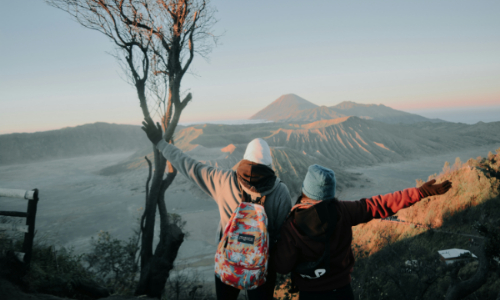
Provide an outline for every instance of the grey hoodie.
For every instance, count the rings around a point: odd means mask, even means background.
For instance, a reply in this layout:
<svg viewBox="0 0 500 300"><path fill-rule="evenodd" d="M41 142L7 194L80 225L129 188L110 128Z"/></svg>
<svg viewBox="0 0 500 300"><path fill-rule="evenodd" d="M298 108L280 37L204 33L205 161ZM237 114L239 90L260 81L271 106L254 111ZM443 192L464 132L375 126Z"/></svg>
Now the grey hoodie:
<svg viewBox="0 0 500 300"><path fill-rule="evenodd" d="M220 222L217 234L217 243L221 235L221 231L225 228L232 214L241 202L241 194L235 171L215 168L204 164L191 158L173 145L161 140L156 147L173 166L177 171L196 184L206 193L215 200L218 206L220 215ZM268 229L270 236L270 246L272 247L278 239L281 227L291 209L291 199L287 186L277 178L275 184L270 190L260 193L253 193L245 189L245 190L252 198L266 196L264 206L268 219Z"/></svg>

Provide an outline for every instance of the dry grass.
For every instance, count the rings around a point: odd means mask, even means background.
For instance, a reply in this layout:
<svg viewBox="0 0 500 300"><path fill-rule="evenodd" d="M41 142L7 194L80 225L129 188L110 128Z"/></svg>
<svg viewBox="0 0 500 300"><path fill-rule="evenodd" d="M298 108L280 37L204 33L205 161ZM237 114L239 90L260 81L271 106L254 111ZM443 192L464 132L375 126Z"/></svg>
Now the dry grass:
<svg viewBox="0 0 500 300"><path fill-rule="evenodd" d="M500 181L500 147L495 154L491 153L485 158L470 159L464 164L458 158L453 165L445 163L442 173L429 176L428 180L436 179L438 183L447 180L453 181L453 188L445 195L429 197L406 209L401 210L397 214L398 219L415 224L419 224L427 227L438 228L442 226L444 219L452 216L456 213L478 205L499 195ZM395 242L404 238L415 236L428 230L427 228L414 227L407 224L376 220L366 224L362 224L353 228L353 242L355 250L361 256L373 254L378 251L389 242ZM421 185L424 181L418 180L417 185Z"/></svg>

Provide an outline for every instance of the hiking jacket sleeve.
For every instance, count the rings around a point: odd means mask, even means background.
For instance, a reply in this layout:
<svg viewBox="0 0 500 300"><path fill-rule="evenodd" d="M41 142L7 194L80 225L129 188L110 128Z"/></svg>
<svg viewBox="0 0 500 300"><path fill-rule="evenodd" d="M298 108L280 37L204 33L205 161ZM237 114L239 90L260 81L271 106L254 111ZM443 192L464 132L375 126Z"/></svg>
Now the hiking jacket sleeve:
<svg viewBox="0 0 500 300"><path fill-rule="evenodd" d="M223 186L223 182L229 180L230 176L231 170L224 170L215 168L202 163L193 159L184 153L174 145L168 143L162 139L157 145L156 147L178 172L182 174L191 181L196 184L207 194L217 201L218 195L221 191L221 186Z"/></svg>
<svg viewBox="0 0 500 300"><path fill-rule="evenodd" d="M362 199L358 201L341 201L342 205L346 208L347 216L350 220L351 226L355 226L361 223L365 223L375 218L385 218L393 215L401 209L408 207L421 200L422 195L418 188L410 188L404 190L395 192L391 194L381 195L375 196L368 199Z"/></svg>
<svg viewBox="0 0 500 300"><path fill-rule="evenodd" d="M284 224L287 217L291 209L291 198L288 189L284 183L280 183L282 191L279 196L278 200L276 204L276 208L274 210L276 215L273 217L274 222L270 222L269 227L270 237L271 239L270 244L270 248L274 250L275 243L280 239L281 229Z"/></svg>

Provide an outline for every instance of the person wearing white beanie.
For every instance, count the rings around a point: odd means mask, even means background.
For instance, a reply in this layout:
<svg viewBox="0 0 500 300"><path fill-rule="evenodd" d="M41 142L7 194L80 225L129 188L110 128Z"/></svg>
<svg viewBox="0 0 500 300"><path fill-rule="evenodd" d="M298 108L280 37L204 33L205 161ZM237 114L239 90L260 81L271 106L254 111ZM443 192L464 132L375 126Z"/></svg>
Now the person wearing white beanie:
<svg viewBox="0 0 500 300"><path fill-rule="evenodd" d="M247 146L243 159L260 164L266 165L272 169L273 168L271 152L267 142L260 138L256 138L250 142Z"/></svg>
<svg viewBox="0 0 500 300"><path fill-rule="evenodd" d="M268 217L268 227L271 254L279 237L281 227L291 209L291 199L288 188L274 173L271 152L267 142L259 138L254 139L248 144L243 158L240 162L236 171L229 169L220 169L202 163L191 158L173 145L165 141L162 137L161 127L156 126L152 123L143 122L143 129L151 141L176 170L197 185L217 203L220 214L220 222L217 234L218 242L221 238L223 231L231 216L243 199L254 200L266 196L264 204L265 211ZM248 290L249 299L273 299L276 274L273 263L269 262L266 283L253 290ZM215 275L217 299L237 299L240 290L225 284ZM272 253L269 258L274 259Z"/></svg>

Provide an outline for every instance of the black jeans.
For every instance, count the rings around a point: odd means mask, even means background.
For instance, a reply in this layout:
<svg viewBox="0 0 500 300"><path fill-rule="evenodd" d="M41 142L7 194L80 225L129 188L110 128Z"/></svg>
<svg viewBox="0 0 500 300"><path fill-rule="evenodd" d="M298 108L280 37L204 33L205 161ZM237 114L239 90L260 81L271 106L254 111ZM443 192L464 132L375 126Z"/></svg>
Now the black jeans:
<svg viewBox="0 0 500 300"><path fill-rule="evenodd" d="M267 275L265 284L256 288L257 289L248 290L248 296L250 300L272 300L274 296L274 291L276 280L276 272L270 268ZM215 282L217 298L219 300L236 300L239 294L240 290L234 287L227 285L220 280L216 275L215 278Z"/></svg>
<svg viewBox="0 0 500 300"><path fill-rule="evenodd" d="M354 296L352 288L350 284L346 285L346 286L329 291L316 292L310 291L299 291L299 299L302 300L354 300Z"/></svg>

